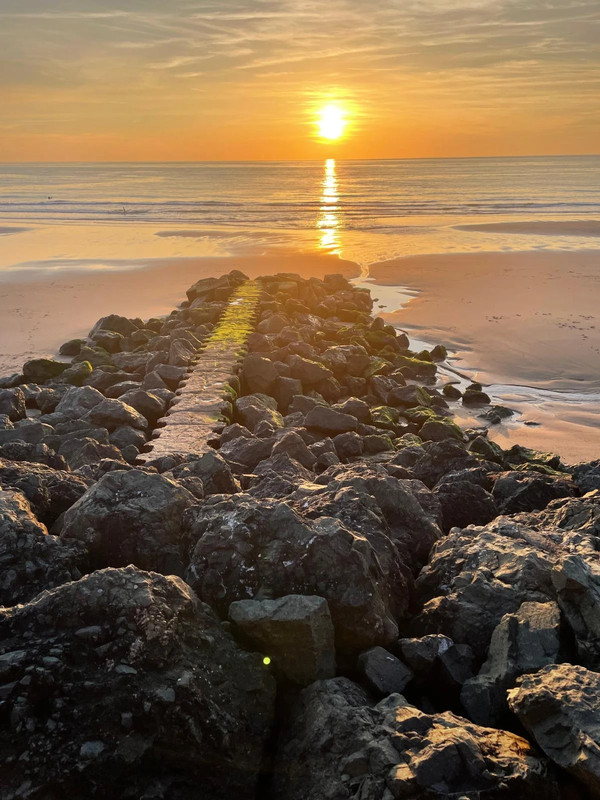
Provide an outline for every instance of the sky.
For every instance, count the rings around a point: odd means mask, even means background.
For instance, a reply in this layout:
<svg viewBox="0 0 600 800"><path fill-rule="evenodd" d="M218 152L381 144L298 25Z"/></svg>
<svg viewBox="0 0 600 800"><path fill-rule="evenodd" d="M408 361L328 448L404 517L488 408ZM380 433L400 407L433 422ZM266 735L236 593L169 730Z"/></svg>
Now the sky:
<svg viewBox="0 0 600 800"><path fill-rule="evenodd" d="M600 148L600 2L594 0L294 0L0 0L0 161L230 160L338 158L393 158L598 153ZM319 108L331 102L344 110L347 123L343 136L335 142L320 139L315 121Z"/></svg>

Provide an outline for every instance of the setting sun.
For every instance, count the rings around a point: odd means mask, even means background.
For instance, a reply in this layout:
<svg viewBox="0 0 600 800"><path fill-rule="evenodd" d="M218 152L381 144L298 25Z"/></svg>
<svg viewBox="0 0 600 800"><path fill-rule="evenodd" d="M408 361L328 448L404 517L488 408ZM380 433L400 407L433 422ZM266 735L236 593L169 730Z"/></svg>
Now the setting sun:
<svg viewBox="0 0 600 800"><path fill-rule="evenodd" d="M332 140L340 138L346 125L345 112L339 107L331 104L322 108L319 113L319 117L317 123L320 136L324 138Z"/></svg>

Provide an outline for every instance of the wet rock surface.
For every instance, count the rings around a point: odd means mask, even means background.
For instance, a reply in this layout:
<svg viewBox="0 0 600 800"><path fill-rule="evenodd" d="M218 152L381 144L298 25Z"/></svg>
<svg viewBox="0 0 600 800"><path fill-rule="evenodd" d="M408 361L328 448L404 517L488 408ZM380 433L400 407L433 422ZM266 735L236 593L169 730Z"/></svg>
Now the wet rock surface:
<svg viewBox="0 0 600 800"><path fill-rule="evenodd" d="M600 671L600 462L565 467L558 456L515 445L505 450L487 437L487 428L510 418L511 410L494 404L480 383L457 389L447 380L444 346L413 352L408 337L372 314L372 296L336 274L307 280L293 274L270 275L254 281L235 271L196 282L179 308L160 320L104 316L85 339L65 343L60 354L73 360L33 359L16 375L0 380L0 604L0 793L3 798L171 798L343 799L544 797L568 800L599 796L597 678ZM465 431L452 419L462 404L479 422ZM250 298L242 327L234 322L246 287ZM163 448L164 428L176 432Z"/></svg>

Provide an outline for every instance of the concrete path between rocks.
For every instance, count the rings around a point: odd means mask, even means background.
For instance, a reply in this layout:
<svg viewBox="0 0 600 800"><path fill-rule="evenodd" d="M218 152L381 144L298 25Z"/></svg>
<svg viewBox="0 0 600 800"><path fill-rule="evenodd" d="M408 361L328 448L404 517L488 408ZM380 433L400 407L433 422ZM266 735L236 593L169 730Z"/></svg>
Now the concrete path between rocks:
<svg viewBox="0 0 600 800"><path fill-rule="evenodd" d="M236 365L245 353L244 345L248 337L254 330L262 288L259 280L248 280L236 289L215 328L205 341L187 375L183 380L167 413L159 422L152 439L147 443L148 452L141 453L138 460L144 463L172 453L199 454L206 451L228 405L228 386Z"/></svg>

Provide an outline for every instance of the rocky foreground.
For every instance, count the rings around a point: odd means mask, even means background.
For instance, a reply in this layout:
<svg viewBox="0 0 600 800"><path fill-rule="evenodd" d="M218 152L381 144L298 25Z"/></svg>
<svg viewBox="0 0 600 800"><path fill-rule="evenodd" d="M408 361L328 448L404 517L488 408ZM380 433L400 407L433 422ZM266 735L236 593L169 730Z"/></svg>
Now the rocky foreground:
<svg viewBox="0 0 600 800"><path fill-rule="evenodd" d="M176 393L245 277L238 272L194 284L182 306L165 319L102 318L85 339L66 342L60 352L72 362L36 359L0 383L0 636L0 799L90 798L194 800L396 800L402 798L600 798L600 461L566 468L557 457L514 446L506 452L487 438L487 428L505 415L476 384L462 392L438 378L436 363L447 356L443 347L413 354L407 337L373 316L371 296L337 276L306 280L292 274L263 277L255 324L220 404L224 419L201 448L152 457L151 439L176 423ZM482 417L481 429L464 431L451 420L455 403L469 405Z"/></svg>

